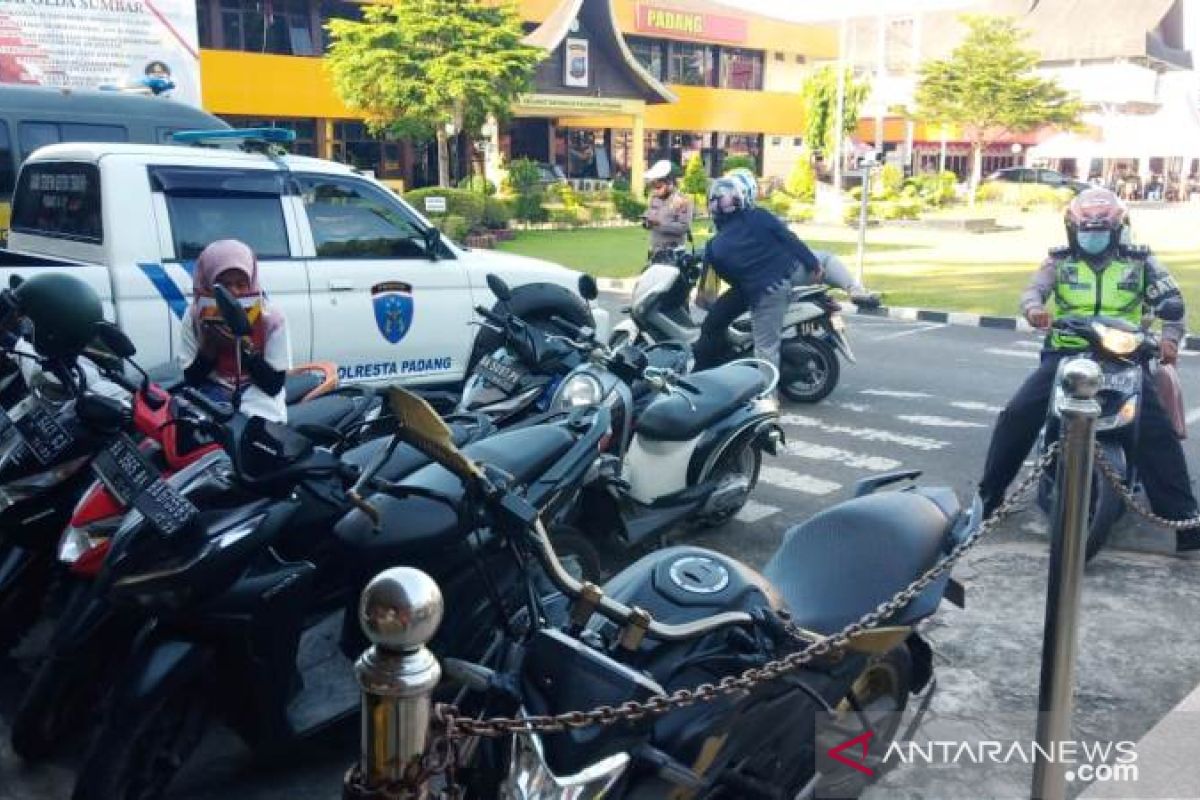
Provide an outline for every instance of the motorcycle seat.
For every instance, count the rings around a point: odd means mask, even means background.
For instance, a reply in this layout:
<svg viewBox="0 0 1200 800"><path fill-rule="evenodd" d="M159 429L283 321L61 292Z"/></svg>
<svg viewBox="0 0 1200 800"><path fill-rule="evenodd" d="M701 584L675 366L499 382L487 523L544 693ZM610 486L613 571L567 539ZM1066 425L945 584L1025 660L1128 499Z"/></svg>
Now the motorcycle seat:
<svg viewBox="0 0 1200 800"><path fill-rule="evenodd" d="M425 455L408 444L400 444L388 459L379 469L377 476L381 480L395 481L407 476L429 463L430 459ZM391 437L382 437L365 442L350 449L343 454L342 460L364 470L374 463L375 458L389 445ZM450 424L450 428L452 439L456 446L460 446L476 437L476 432L473 428L460 424Z"/></svg>
<svg viewBox="0 0 1200 800"><path fill-rule="evenodd" d="M285 379L285 401L287 405L294 406L303 398L323 383L323 377L313 372L289 373Z"/></svg>
<svg viewBox="0 0 1200 800"><path fill-rule="evenodd" d="M695 438L715 422L762 391L765 385L764 377L757 367L747 364L732 364L688 375L685 379L700 391L695 394L686 391L687 400L677 394L660 398L651 403L636 424L637 433L651 439L663 441L686 441ZM688 399L695 408L689 406Z"/></svg>
<svg viewBox="0 0 1200 800"><path fill-rule="evenodd" d="M824 285L816 284L810 284L806 285L792 286L789 302L793 303L803 301L817 296L826 293L827 289Z"/></svg>
<svg viewBox="0 0 1200 800"><path fill-rule="evenodd" d="M352 511L340 520L333 531L336 537L378 566L402 561L416 550L454 546L462 536L457 515L448 504L424 497L414 496L400 498L376 493L368 500L380 513L380 532L376 533L370 520L359 510ZM467 446L463 452L476 461L507 472L519 483L527 483L541 475L571 448L575 440L562 426L540 425L517 430L506 431ZM402 485L418 487L434 492L457 503L464 496L461 480L439 465L431 464L418 470L403 480Z"/></svg>
<svg viewBox="0 0 1200 800"><path fill-rule="evenodd" d="M362 418L372 404L372 398L367 395L355 395L340 394L336 395L326 395L310 401L289 407L287 423L289 427L296 428L306 424L321 425L341 430L346 426Z"/></svg>
<svg viewBox="0 0 1200 800"><path fill-rule="evenodd" d="M831 634L876 608L935 564L946 548L952 521L938 504L922 495L910 492L887 492L854 499L821 512L785 532L782 543L763 570L764 576L776 587L799 627L821 634ZM906 609L893 622L903 625Z"/></svg>

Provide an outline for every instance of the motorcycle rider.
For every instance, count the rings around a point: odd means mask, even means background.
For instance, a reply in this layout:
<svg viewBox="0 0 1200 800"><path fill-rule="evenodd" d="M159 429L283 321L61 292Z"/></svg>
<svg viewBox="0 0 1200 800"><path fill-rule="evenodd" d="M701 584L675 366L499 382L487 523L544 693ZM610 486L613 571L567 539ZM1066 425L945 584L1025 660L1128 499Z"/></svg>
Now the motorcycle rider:
<svg viewBox="0 0 1200 800"><path fill-rule="evenodd" d="M692 202L677 189L672 162L660 159L645 173L645 181L650 185L650 196L647 209L643 217L643 226L650 231L649 256L652 262L656 255L683 245L691 226L693 215Z"/></svg>
<svg viewBox="0 0 1200 800"><path fill-rule="evenodd" d="M1069 246L1053 248L1021 296L1021 312L1036 329L1049 329L1053 315L1045 303L1053 295L1055 314L1091 316L1097 312L1141 324L1146 307L1162 321L1161 362L1174 365L1185 329L1183 301L1175 280L1147 248L1121 243L1127 217L1125 206L1111 190L1093 187L1078 194L1068 206L1064 219ZM1028 377L999 416L988 451L980 492L987 516L996 510L1034 443L1045 416L1059 361L1082 347L1080 340L1051 330L1047 336L1040 366ZM1154 512L1172 520L1198 516L1183 450L1151 380L1143 380L1141 428L1133 457L1140 470ZM1200 550L1200 527L1177 532L1177 551Z"/></svg>

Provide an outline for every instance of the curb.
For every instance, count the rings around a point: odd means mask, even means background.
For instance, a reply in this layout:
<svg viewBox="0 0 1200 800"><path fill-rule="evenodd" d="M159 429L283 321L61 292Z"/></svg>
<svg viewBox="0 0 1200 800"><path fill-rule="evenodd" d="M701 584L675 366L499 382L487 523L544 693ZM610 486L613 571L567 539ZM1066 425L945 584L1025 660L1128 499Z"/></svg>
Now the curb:
<svg viewBox="0 0 1200 800"><path fill-rule="evenodd" d="M911 322L921 321L953 325L1030 332L1034 330L1024 318L999 316L906 307L891 307L883 306L873 309L859 308L848 302L842 302L843 309L857 315L881 317ZM627 294L631 293L636 283L636 278L619 279L607 278L598 278L597 283L600 290ZM1184 341L1184 349L1190 351L1200 351L1200 336L1188 335Z"/></svg>

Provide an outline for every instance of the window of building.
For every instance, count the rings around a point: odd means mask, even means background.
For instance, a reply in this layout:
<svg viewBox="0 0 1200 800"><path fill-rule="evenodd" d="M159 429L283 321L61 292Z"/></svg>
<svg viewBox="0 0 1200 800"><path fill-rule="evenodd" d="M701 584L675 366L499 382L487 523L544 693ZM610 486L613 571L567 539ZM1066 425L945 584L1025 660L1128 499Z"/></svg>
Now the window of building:
<svg viewBox="0 0 1200 800"><path fill-rule="evenodd" d="M34 151L40 147L60 142L128 142L128 132L125 126L69 123L21 122L19 126L19 135L22 159L26 158Z"/></svg>
<svg viewBox="0 0 1200 800"><path fill-rule="evenodd" d="M763 53L759 51L730 48L720 48L720 87L725 88L743 90L761 90L763 78Z"/></svg>
<svg viewBox="0 0 1200 800"><path fill-rule="evenodd" d="M393 140L386 140L372 135L362 121L336 121L334 125L334 140L331 144L333 157L337 160L361 170L370 170L377 178L405 178L400 143ZM414 168L420 170L423 156L418 155ZM436 175L436 164L433 163L431 175Z"/></svg>
<svg viewBox="0 0 1200 800"><path fill-rule="evenodd" d="M211 18L214 0L196 0L197 29L198 43L201 48L215 48Z"/></svg>
<svg viewBox="0 0 1200 800"><path fill-rule="evenodd" d="M15 195L20 200L14 205L11 226L13 231L51 237L96 243L103 242L99 170L94 164L66 163L33 164L22 172Z"/></svg>
<svg viewBox="0 0 1200 800"><path fill-rule="evenodd" d="M14 159L14 149L10 139L7 124L0 119L0 197L5 197L12 193L15 177L16 163Z"/></svg>
<svg viewBox="0 0 1200 800"><path fill-rule="evenodd" d="M566 177L571 178L586 178L608 180L612 178L612 159L606 144L605 130L575 129L566 129L562 132L566 137Z"/></svg>
<svg viewBox="0 0 1200 800"><path fill-rule="evenodd" d="M781 52L775 52L774 55L774 60L777 62L785 62L786 58L785 54Z"/></svg>
<svg viewBox="0 0 1200 800"><path fill-rule="evenodd" d="M793 137L793 146L799 147L803 146L803 137Z"/></svg>
<svg viewBox="0 0 1200 800"><path fill-rule="evenodd" d="M388 258L423 259L427 257L421 229L414 220L404 215L400 206L385 195L362 181L321 176L300 176L299 180L306 212L313 231L317 256L325 258Z"/></svg>
<svg viewBox="0 0 1200 800"><path fill-rule="evenodd" d="M804 65L807 61L806 56L802 54L797 54L794 59L796 64Z"/></svg>
<svg viewBox="0 0 1200 800"><path fill-rule="evenodd" d="M296 139L288 148L290 152L300 155L311 156L317 156L316 137L316 120L309 118L262 118L232 115L221 115L221 117L233 127L240 128L248 128L271 127L290 130L296 133Z"/></svg>
<svg viewBox="0 0 1200 800"><path fill-rule="evenodd" d="M885 60L887 73L894 75L905 74L911 70L915 60L915 53L914 18L903 18L888 20L885 34Z"/></svg>
<svg viewBox="0 0 1200 800"><path fill-rule="evenodd" d="M756 164L755 173L761 172L763 135L759 134L719 134L719 141L720 159L722 163L730 156L746 156L752 158ZM719 164L717 169L723 169Z"/></svg>
<svg viewBox="0 0 1200 800"><path fill-rule="evenodd" d="M782 141L782 137L774 136L771 142L772 146L781 146Z"/></svg>
<svg viewBox="0 0 1200 800"><path fill-rule="evenodd" d="M659 80L665 80L664 65L665 41L638 37L627 37L626 41L632 53L638 62L655 78Z"/></svg>
<svg viewBox="0 0 1200 800"><path fill-rule="evenodd" d="M714 52L715 48L707 45L672 41L669 47L668 70L667 80L672 83L696 86L715 86Z"/></svg>
<svg viewBox="0 0 1200 800"><path fill-rule="evenodd" d="M220 0L221 36L220 45L223 49L291 55L319 55L317 44L321 37L313 35L312 19L308 0Z"/></svg>

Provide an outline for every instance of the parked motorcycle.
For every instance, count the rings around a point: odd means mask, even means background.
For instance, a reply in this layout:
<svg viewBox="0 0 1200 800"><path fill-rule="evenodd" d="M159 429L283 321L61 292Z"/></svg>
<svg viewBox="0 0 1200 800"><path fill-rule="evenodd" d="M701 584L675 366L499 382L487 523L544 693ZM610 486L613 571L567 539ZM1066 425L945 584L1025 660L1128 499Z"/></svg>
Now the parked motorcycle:
<svg viewBox="0 0 1200 800"><path fill-rule="evenodd" d="M562 337L562 333L577 327L558 316L536 322L525 319L509 310L514 296L506 283L496 275L489 274L486 281L493 294L501 301L496 310L477 305L476 312L482 320L479 324L500 335L503 343L501 347L480 357L466 381L456 411L487 414L497 425L503 426L517 422L546 410L562 377L582 361L580 350ZM590 275L582 275L579 284L580 295L589 303L599 295L595 281Z"/></svg>
<svg viewBox="0 0 1200 800"><path fill-rule="evenodd" d="M1089 359L1097 363L1102 373L1101 387L1095 399L1102 409L1096 424L1096 453L1123 476L1125 488L1136 492L1141 486L1132 457L1138 440L1143 406L1142 393L1143 380L1159 352L1159 341L1155 335L1121 319L1104 317L1063 317L1052 323L1055 329L1087 342L1087 351L1060 361L1046 420L1038 439L1037 453L1040 458L1059 437L1063 404L1067 399L1061 385L1061 373L1073 359ZM1125 505L1121 496L1104 475L1098 463L1093 468L1085 556L1088 561L1099 553L1107 541L1113 526L1125 513ZM1037 504L1047 515L1052 514L1057 498L1056 470L1047 468L1043 473L1038 486Z"/></svg>
<svg viewBox="0 0 1200 800"><path fill-rule="evenodd" d="M852 364L855 360L846 333L846 326L838 303L830 297L826 286L813 285L793 287L789 306L784 319L780 363L779 391L788 399L798 402L815 403L829 395L839 382L841 368L838 353ZM691 249L682 246L670 251L671 259L652 263L640 276L634 288L631 304L626 310L630 317L616 325L609 342L614 346L628 342L637 345L671 342L695 343L700 338L700 324L694 319L688 299L701 274L701 258ZM727 330L725 362L753 356L754 345L749 314L743 314Z"/></svg>
<svg viewBox="0 0 1200 800"><path fill-rule="evenodd" d="M567 625L543 624L538 608L527 610L535 628L528 637L505 640L506 653L486 663L442 660L446 675L464 685L477 704L465 717L539 717L607 707L620 717L626 704L737 676L837 632L879 606L937 564L977 528L983 513L978 499L965 511L950 489L910 487L889 493L877 490L909 475L886 476L860 484L858 496L790 529L761 574L730 557L698 547L676 547L652 553L621 572L602 589L582 585L561 568L537 511L512 483L498 483L466 454L441 450L436 457L492 509L507 530L525 531L524 546L571 604ZM858 771L819 770L815 756L863 734L871 744L864 766L878 768L910 698L932 680L932 652L916 629L946 597L961 604L960 587L944 573L878 626L853 637L849 648L747 691L704 698L661 715L645 712L608 726L565 727L556 733L524 733L505 740L459 740L459 752L472 754L471 762L455 774L471 796L514 798L811 797L815 794L850 796L860 788Z"/></svg>
<svg viewBox="0 0 1200 800"><path fill-rule="evenodd" d="M770 364L752 358L681 377L672 367L651 366L652 359L679 365L682 360L677 350L657 347L648 353L628 343L613 350L588 340L590 332L577 328L574 333L588 352L588 361L568 374L556 393L551 408L605 406L613 417L613 434L604 455L600 456L580 508L579 527L599 541L616 541L627 547L656 540L685 521L708 527L725 523L743 507L757 483L763 450L777 455L784 439L772 393L775 385L763 376L775 370Z"/></svg>

